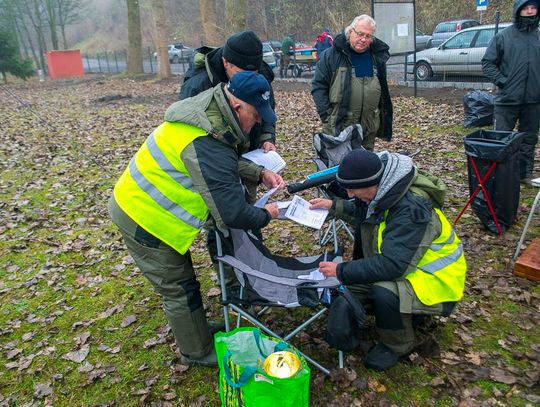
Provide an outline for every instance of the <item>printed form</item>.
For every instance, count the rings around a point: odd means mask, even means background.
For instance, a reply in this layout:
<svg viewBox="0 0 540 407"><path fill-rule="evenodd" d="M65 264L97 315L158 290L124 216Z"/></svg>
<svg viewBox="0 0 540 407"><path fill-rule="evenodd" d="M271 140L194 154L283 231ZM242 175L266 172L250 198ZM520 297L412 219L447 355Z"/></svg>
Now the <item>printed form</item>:
<svg viewBox="0 0 540 407"><path fill-rule="evenodd" d="M292 200L285 214L285 217L296 222L315 229L320 229L322 226L329 212L327 209L310 209L310 203L297 195L295 195Z"/></svg>

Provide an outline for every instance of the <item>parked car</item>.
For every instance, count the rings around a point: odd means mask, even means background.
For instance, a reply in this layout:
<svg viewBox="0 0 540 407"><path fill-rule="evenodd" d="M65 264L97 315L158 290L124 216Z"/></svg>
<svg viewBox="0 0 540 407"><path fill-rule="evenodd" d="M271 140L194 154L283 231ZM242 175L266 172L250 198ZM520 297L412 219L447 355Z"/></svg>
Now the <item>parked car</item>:
<svg viewBox="0 0 540 407"><path fill-rule="evenodd" d="M281 41L275 40L270 40L268 41L276 53L277 53L280 51L281 51L282 44Z"/></svg>
<svg viewBox="0 0 540 407"><path fill-rule="evenodd" d="M263 59L272 69L275 68L278 64L279 58L273 48L269 42L264 42L263 45Z"/></svg>
<svg viewBox="0 0 540 407"><path fill-rule="evenodd" d="M428 35L417 29L416 30L416 50L419 51L428 48L428 45L432 37Z"/></svg>
<svg viewBox="0 0 540 407"><path fill-rule="evenodd" d="M188 62L190 58L194 55L194 49L186 46L181 43L176 43L174 44L168 44L168 50L169 62L172 63ZM154 52L154 58L157 58L157 52Z"/></svg>
<svg viewBox="0 0 540 407"><path fill-rule="evenodd" d="M416 53L416 66L414 66L414 54L410 54L407 58L407 73L414 73L417 79L421 81L425 81L430 79L435 75L447 74L454 75L483 76L481 60L490 41L495 36L495 25L491 24L462 30L454 35L438 47L429 49ZM501 23L498 28L499 31L511 25L511 23Z"/></svg>
<svg viewBox="0 0 540 407"><path fill-rule="evenodd" d="M431 41L426 48L437 47L457 32L480 25L478 21L471 19L463 19L461 20L457 20L440 22L435 28L432 34Z"/></svg>

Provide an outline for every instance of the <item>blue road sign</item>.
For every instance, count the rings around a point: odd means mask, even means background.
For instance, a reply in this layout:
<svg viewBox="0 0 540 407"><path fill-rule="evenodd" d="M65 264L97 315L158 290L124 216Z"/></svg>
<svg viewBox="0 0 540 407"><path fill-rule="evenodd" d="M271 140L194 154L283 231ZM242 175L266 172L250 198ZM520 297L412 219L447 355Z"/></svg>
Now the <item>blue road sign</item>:
<svg viewBox="0 0 540 407"><path fill-rule="evenodd" d="M477 11L479 11L486 10L489 3L489 0L476 0Z"/></svg>

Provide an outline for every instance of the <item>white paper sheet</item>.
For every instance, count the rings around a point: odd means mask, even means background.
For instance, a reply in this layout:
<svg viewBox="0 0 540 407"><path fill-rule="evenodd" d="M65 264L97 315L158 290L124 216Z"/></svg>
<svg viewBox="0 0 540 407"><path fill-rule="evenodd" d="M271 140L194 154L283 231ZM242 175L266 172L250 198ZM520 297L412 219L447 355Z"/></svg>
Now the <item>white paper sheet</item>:
<svg viewBox="0 0 540 407"><path fill-rule="evenodd" d="M309 280L314 281L321 281L326 279L326 277L321 273L319 269L318 269L311 271L310 274L303 275L299 275L298 278L299 279Z"/></svg>
<svg viewBox="0 0 540 407"><path fill-rule="evenodd" d="M242 157L247 159L272 171L276 173L283 169L286 165L285 161L282 158L277 152L273 151L269 151L265 153L263 149L257 149L244 154L243 153Z"/></svg>
<svg viewBox="0 0 540 407"><path fill-rule="evenodd" d="M285 217L296 222L315 229L320 229L322 226L329 212L327 209L310 209L310 203L297 195L295 195L285 214Z"/></svg>
<svg viewBox="0 0 540 407"><path fill-rule="evenodd" d="M397 36L400 37L404 37L408 36L408 24L397 24Z"/></svg>
<svg viewBox="0 0 540 407"><path fill-rule="evenodd" d="M277 190L279 188L275 187L269 190L255 202L254 206L259 208L263 208L266 204L270 196L274 194Z"/></svg>

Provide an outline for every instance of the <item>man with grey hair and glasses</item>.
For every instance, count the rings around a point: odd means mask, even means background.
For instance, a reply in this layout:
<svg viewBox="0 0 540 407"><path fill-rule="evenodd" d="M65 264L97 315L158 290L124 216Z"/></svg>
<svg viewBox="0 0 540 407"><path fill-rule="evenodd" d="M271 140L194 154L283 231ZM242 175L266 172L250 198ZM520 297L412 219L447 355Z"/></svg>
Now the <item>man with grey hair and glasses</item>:
<svg viewBox="0 0 540 407"><path fill-rule="evenodd" d="M392 133L393 109L387 82L386 63L389 58L389 45L375 37L376 23L374 19L365 14L356 17L334 40L334 46L321 55L312 84L311 92L322 123L322 133L336 136L349 125L361 124L363 132L362 146L369 150L374 150L375 136L390 141ZM360 145L353 145L354 149Z"/></svg>

